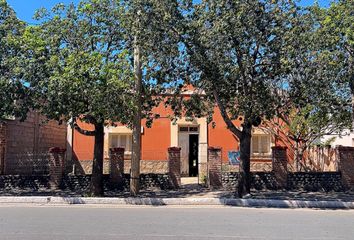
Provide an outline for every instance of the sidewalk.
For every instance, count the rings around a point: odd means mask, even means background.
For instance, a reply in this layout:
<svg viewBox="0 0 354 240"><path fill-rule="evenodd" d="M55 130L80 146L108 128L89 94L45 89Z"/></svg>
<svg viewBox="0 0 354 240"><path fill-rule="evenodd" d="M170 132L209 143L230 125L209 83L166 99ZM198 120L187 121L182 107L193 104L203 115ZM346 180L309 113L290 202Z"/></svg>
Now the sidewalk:
<svg viewBox="0 0 354 240"><path fill-rule="evenodd" d="M280 191L252 191L251 194L242 199L235 197L233 192L206 189L196 185L192 185L175 191L164 191L155 189L148 191L141 191L138 197L133 198L129 196L129 192L107 192L103 198L87 197L68 192L59 191L25 192L16 192L8 193L0 192L0 204L37 204L44 205L63 204L67 205L74 204L100 204L123 205L149 205L154 206L183 205L188 205L195 206L199 205L222 206L249 207L282 208L306 208L329 209L354 209L354 192L304 192L298 191L294 192Z"/></svg>

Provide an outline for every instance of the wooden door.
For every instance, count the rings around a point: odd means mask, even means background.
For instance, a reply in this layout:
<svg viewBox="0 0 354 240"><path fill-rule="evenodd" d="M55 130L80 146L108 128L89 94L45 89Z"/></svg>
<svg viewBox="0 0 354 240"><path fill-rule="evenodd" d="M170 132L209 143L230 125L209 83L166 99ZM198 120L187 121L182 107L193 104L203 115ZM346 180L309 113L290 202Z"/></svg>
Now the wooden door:
<svg viewBox="0 0 354 240"><path fill-rule="evenodd" d="M187 133L182 133L179 133L178 140L178 144L181 149L181 175L184 176L188 176L189 174L189 134Z"/></svg>

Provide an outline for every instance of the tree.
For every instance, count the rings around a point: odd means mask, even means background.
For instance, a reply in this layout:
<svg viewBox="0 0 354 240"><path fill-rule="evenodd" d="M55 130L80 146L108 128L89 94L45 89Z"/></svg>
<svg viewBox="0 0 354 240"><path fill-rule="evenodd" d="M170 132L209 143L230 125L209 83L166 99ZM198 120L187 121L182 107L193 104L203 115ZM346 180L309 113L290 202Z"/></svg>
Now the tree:
<svg viewBox="0 0 354 240"><path fill-rule="evenodd" d="M14 68L18 59L18 54L21 47L18 43L18 40L24 30L26 25L16 17L16 13L12 9L5 0L0 0L0 104L0 119L12 116L21 117L21 120L25 118L29 108L29 95L26 88L21 81L21 76L18 69Z"/></svg>
<svg viewBox="0 0 354 240"><path fill-rule="evenodd" d="M149 127L154 119L159 116L151 113L151 109L162 101L161 93L165 91L166 84L181 78L176 66L180 65L181 61L180 56L181 54L178 48L179 38L175 33L172 28L175 24L174 20L178 5L177 1L139 0L123 1L124 11L125 40L126 46L133 60L134 65L135 83L134 92L135 94L134 117L132 126L133 130L133 138L131 180L130 187L132 195L137 195L139 191L139 172L141 152L141 119L146 118Z"/></svg>
<svg viewBox="0 0 354 240"><path fill-rule="evenodd" d="M49 12L43 8L35 16L43 22L38 26L29 26L23 35L22 42L25 49L21 66L24 70L23 78L29 84L29 88L36 96L36 108L47 117L61 122L68 121L80 133L89 136L94 136L94 153L91 184L91 193L96 196L103 195L102 175L103 171L104 126L118 122L130 124L133 106L133 96L132 92L133 74L127 52L122 43L124 39L120 20L122 9L113 1L106 0L100 1L93 0L80 2L77 6L73 4L68 5L58 4ZM95 127L91 130L84 129L80 126L80 122L90 123Z"/></svg>
<svg viewBox="0 0 354 240"><path fill-rule="evenodd" d="M307 166L305 166L305 153L311 146L319 144L322 137L326 135L340 134L342 130L347 129L351 122L350 112L347 107L340 110L328 111L328 109L323 109L311 104L307 104L304 106L292 106L286 105L287 109L279 110L277 117L269 121L266 121L262 127L266 131L276 136L277 141L282 142L283 145L288 146L289 151L288 155L294 157L294 165L291 167L296 171L306 170Z"/></svg>
<svg viewBox="0 0 354 240"><path fill-rule="evenodd" d="M348 101L350 94L348 91L348 84L342 81L342 69L338 67L340 59L336 51L331 51L326 44L323 43L323 35L319 33L319 24L316 16L313 12L313 7L306 9L301 9L296 18L292 18L291 25L292 26L286 39L287 42L285 50L287 53L282 61L286 69L282 78L287 87L283 91L281 104L276 113L277 118L271 120L265 123L269 131L273 133L282 141L294 151L294 158L296 165L296 171L302 168L303 157L306 150L323 136L329 134L340 133L342 130L350 128L350 105Z"/></svg>
<svg viewBox="0 0 354 240"><path fill-rule="evenodd" d="M158 104L161 99L158 93L164 90L164 83L178 75L172 66L178 61L179 52L177 44L170 32L169 27L173 22L169 14L173 9L168 1L161 3L157 1L141 1L91 0L80 2L78 6L72 4L67 6L60 4L53 8L51 14L43 9L37 13L37 17L41 19L43 23L38 27L31 27L26 30L23 41L27 47L27 51L24 57L23 66L26 71L25 79L30 83L30 88L37 96L37 106L47 117L61 121L72 119L72 125L82 134L95 136L94 159L91 190L94 195L99 195L103 194L102 183L103 153L103 126L117 122L126 124L133 129L133 150L131 184L131 195L137 195L139 190L139 173L141 126L141 119L146 118L148 127L156 116L150 110ZM95 125L95 131L86 130L79 127L78 120Z"/></svg>
<svg viewBox="0 0 354 240"><path fill-rule="evenodd" d="M353 125L354 123L354 2L351 0L341 0L337 1L333 1L329 8L321 8L317 5L312 8L312 12L317 16L319 28L318 29L318 34L322 36L321 41L327 48L330 51L337 55L336 63L338 68L341 72L340 79L348 84L350 88L352 96L352 111Z"/></svg>
<svg viewBox="0 0 354 240"><path fill-rule="evenodd" d="M252 127L260 125L263 120L273 118L279 102L277 95L283 69L281 60L284 53L284 35L288 30L290 24L289 19L297 9L290 1L231 1L225 0L213 1L209 0L196 4L193 10L183 13L187 23L183 26L188 30L183 35L183 41L187 49L192 67L197 73L192 75L191 82L206 91L206 99L216 103L228 128L240 141L241 162L240 167L240 177L238 187L238 193L240 197L250 192L250 149ZM241 120L242 124L238 127L234 123L235 118Z"/></svg>

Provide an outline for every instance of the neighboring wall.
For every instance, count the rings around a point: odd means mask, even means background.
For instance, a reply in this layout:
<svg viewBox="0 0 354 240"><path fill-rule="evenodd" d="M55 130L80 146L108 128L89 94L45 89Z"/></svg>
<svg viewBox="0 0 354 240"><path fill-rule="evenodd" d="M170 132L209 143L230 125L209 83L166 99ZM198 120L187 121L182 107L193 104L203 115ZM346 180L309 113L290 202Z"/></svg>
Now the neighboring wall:
<svg viewBox="0 0 354 240"><path fill-rule="evenodd" d="M40 117L38 113L30 112L27 118L24 122L17 120L7 120L6 123L7 133L6 137L7 141L6 154L14 154L26 152L46 152L49 148L54 147L66 148L66 124L58 125L56 121L51 121L47 123L43 123L44 119L43 117Z"/></svg>
<svg viewBox="0 0 354 240"><path fill-rule="evenodd" d="M15 169L17 162L21 160L20 157L26 155L28 160L28 156L39 153L48 152L49 148L53 147L66 148L66 124L59 125L54 121L44 122L44 118L37 113L33 112L29 112L27 119L23 122L16 120L5 120L3 124L6 129L6 134L5 139L6 139L4 159L5 170L5 174L13 173L13 169Z"/></svg>
<svg viewBox="0 0 354 240"><path fill-rule="evenodd" d="M322 137L321 141L324 142L331 140L332 142L330 143L333 147L338 145L354 147L354 133L350 132L350 130L346 130L342 132L341 135L326 135ZM333 138L333 142L332 140Z"/></svg>

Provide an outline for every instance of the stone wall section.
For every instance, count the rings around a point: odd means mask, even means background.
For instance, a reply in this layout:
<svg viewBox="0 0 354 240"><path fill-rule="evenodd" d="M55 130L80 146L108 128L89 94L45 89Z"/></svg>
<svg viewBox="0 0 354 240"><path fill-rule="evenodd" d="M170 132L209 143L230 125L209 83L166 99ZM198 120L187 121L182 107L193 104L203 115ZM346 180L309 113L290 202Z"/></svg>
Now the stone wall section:
<svg viewBox="0 0 354 240"><path fill-rule="evenodd" d="M17 195L20 193L24 195L33 195L33 193L42 193L54 194L62 194L65 196L73 194L74 195L79 195L86 196L90 189L91 175L64 175L60 183L59 187L54 189L51 180L49 176L32 176L10 175L2 175L0 178L0 193L8 195ZM140 183L141 189L159 189L164 190L173 188L170 183L169 176L168 174L140 174ZM129 191L129 182L130 174L124 174L123 189L118 189L111 184L110 179L110 175L107 174L103 176L103 181L105 193L106 196L115 196L122 193L122 190Z"/></svg>
<svg viewBox="0 0 354 240"><path fill-rule="evenodd" d="M151 173L156 174L167 174L169 171L169 165L167 160L141 160L140 163L140 170L141 174L147 174ZM84 175L91 174L92 172L92 160L83 160L79 161L74 161L75 167L75 174L80 175ZM110 160L106 158L104 160L103 173L105 174L109 174L110 172ZM131 160L124 159L124 171L125 175L130 173L131 165Z"/></svg>
<svg viewBox="0 0 354 240"><path fill-rule="evenodd" d="M218 188L218 187L222 187L222 177L221 175L222 171L221 167L222 163L221 164L222 158L222 149L218 147L209 147L208 150L208 172L209 170L208 177L209 187Z"/></svg>
<svg viewBox="0 0 354 240"><path fill-rule="evenodd" d="M344 185L345 188L349 190L354 190L354 147L349 147L339 146L337 147L339 158L339 170L341 173L342 177L342 181Z"/></svg>
<svg viewBox="0 0 354 240"><path fill-rule="evenodd" d="M344 190L341 178L341 172L289 172L287 180L287 190L297 190L317 192L318 191L322 191L326 192L333 191L339 192Z"/></svg>
<svg viewBox="0 0 354 240"><path fill-rule="evenodd" d="M289 173L287 180L287 184L286 189L290 191L309 191L316 192L320 191L325 192L333 191L338 192L344 191L341 179L341 174L338 172L308 172L310 173L302 172L297 172L295 173ZM279 189L277 181L274 172L254 172L250 174L252 177L251 188L258 190L275 190ZM223 188L229 190L234 190L236 189L239 177L239 173L235 172L222 172L222 180Z"/></svg>
<svg viewBox="0 0 354 240"><path fill-rule="evenodd" d="M253 161L251 158L250 167L250 171L253 172L272 172L272 164L271 160L270 162ZM222 171L225 172L239 172L239 165L231 165L228 163L224 163L223 161L222 166Z"/></svg>
<svg viewBox="0 0 354 240"><path fill-rule="evenodd" d="M277 189L277 183L273 172L252 172L251 175L251 187L254 189L258 190L267 189L272 190ZM222 186L224 189L231 190L235 191L238 185L239 173L237 172L223 172L222 175Z"/></svg>

